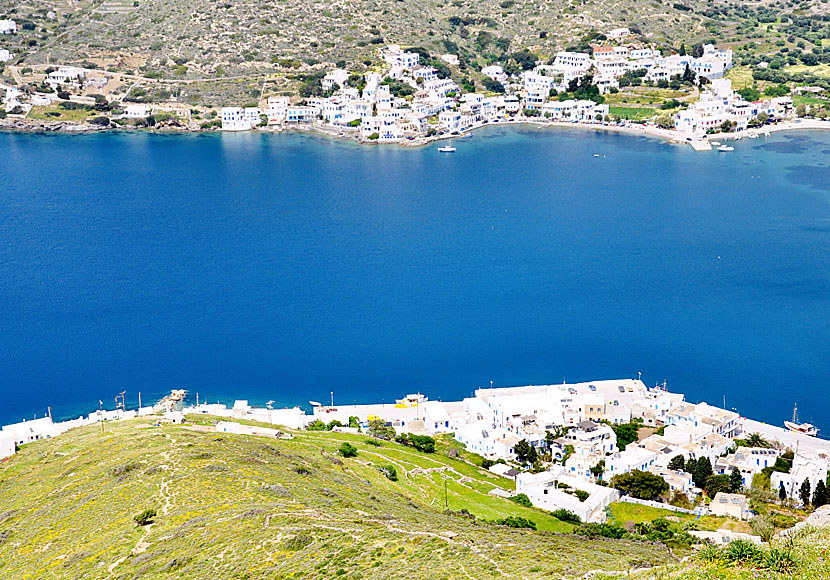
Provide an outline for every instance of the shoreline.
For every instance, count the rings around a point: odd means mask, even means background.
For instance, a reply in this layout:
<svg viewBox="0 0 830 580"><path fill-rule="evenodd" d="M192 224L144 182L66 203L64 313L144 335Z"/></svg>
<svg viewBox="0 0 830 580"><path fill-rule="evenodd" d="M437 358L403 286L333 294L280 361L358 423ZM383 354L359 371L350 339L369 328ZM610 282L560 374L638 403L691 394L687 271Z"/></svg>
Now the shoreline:
<svg viewBox="0 0 830 580"><path fill-rule="evenodd" d="M643 124L614 125L610 124L538 120L532 117L515 117L509 120L490 121L486 123L479 122L454 134L446 134L430 136L421 136L391 143L361 140L356 130L345 131L316 124L258 128L240 133L277 134L287 132L311 133L361 145L395 145L406 148L417 148L447 140L467 138L473 135L477 130L488 127L528 126L538 128L565 128L614 133L624 135L649 137L675 144L688 145L697 151L713 150L709 143L713 140L739 140L752 135L763 136L767 134L806 130L830 130L830 121L811 119L790 120L745 130L739 133L719 133L708 135L701 140L671 130ZM140 132L158 134L201 134L234 133L227 131L180 126L141 127L115 126L102 127L91 123L82 123L71 121L57 121L51 122L14 118L0 119L0 132L27 134L52 134L71 135L116 132Z"/></svg>

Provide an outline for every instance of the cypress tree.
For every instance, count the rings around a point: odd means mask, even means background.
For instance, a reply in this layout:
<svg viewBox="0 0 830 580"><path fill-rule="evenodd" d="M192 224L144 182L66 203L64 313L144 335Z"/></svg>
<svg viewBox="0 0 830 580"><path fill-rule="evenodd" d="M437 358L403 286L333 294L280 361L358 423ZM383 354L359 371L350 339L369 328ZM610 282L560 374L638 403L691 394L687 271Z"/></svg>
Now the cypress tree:
<svg viewBox="0 0 830 580"><path fill-rule="evenodd" d="M786 500L788 496L785 488L783 482L781 482L778 490L779 500L782 502Z"/></svg>
<svg viewBox="0 0 830 580"><path fill-rule="evenodd" d="M737 467L733 467L733 469L730 475L730 489L731 493L738 493L742 489L743 485L742 476L739 469Z"/></svg>
<svg viewBox="0 0 830 580"><path fill-rule="evenodd" d="M705 487L708 479L713 473L710 460L704 456L697 460L697 464L694 473L692 474L693 480L696 486L702 489Z"/></svg>
<svg viewBox="0 0 830 580"><path fill-rule="evenodd" d="M820 479L817 483L814 491L813 498L812 502L814 507L818 508L828 503L827 493L827 489L824 481Z"/></svg>
<svg viewBox="0 0 830 580"><path fill-rule="evenodd" d="M811 490L811 485L809 479L805 478L800 488L799 495L802 502L805 507L810 504Z"/></svg>

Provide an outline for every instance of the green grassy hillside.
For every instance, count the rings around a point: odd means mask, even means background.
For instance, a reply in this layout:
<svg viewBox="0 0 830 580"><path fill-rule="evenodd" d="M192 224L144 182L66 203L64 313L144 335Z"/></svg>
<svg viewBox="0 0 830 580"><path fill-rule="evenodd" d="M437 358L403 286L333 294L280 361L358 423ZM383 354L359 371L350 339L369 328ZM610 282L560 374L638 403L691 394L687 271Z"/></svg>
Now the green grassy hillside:
<svg viewBox="0 0 830 580"><path fill-rule="evenodd" d="M652 543L580 538L566 533L569 527L547 514L486 493L496 485L509 490L510 482L479 469L446 443L429 455L386 441L381 448L366 444L366 437L332 433L300 432L293 441L215 433L205 425L151 427L147 421L107 424L105 433L93 427L74 430L56 439L32 443L0 468L0 577L19 579L91 579L174 578L194 579L361 578L575 578L592 569L620 570L672 560L663 546ZM487 522L511 515L533 519L540 531L514 529ZM132 518L145 509L156 509L155 524L139 527ZM345 440L359 449L355 458L339 458L336 451ZM394 465L399 479L391 482L377 467Z"/></svg>

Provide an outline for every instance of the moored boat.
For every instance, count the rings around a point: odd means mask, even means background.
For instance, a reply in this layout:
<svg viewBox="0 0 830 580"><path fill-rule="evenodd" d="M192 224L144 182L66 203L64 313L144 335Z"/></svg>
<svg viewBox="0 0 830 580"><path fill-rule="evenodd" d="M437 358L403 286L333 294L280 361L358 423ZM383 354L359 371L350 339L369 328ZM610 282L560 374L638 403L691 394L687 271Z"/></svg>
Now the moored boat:
<svg viewBox="0 0 830 580"><path fill-rule="evenodd" d="M816 437L818 430L815 426L809 423L803 423L799 422L797 412L797 406L794 406L793 417L792 421L784 421L784 424L787 429L793 432L804 434L809 436Z"/></svg>

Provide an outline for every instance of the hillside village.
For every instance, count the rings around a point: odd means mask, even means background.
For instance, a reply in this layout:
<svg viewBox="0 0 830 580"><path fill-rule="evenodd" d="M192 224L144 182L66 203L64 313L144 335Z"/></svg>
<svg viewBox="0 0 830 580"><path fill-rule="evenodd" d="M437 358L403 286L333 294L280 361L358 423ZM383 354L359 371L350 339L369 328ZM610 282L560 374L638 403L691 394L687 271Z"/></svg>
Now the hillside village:
<svg viewBox="0 0 830 580"><path fill-rule="evenodd" d="M25 83L22 68L13 69L20 80L19 86L0 86L4 115L13 120L47 123L50 119L63 119L65 110L73 112L86 129L152 127L184 130L277 131L294 128L312 129L368 143L423 143L435 138L458 136L485 124L505 122L561 123L622 127L641 126L660 136L692 143L695 148L710 149L707 135L734 132L739 139L746 130L795 117L796 111L791 95L783 94L765 99L748 100L723 77L733 65L733 51L709 44L696 46L689 52L666 54L653 45L640 41L627 27L608 31L588 52L561 51L545 64L527 51L516 54L520 64L513 68L492 64L481 69L485 91L479 93L469 81L458 82L449 75L450 67L458 65L458 57L451 53L432 55L423 49L386 45L378 48L382 69L360 73L341 67L307 76L296 96L267 94L263 86L257 105L202 108L176 102L154 103L139 97L139 81L111 72L72 66L41 66L28 69ZM670 91L686 90L687 98L666 101L659 117L639 125L612 112L608 99L633 86L649 86ZM3 21L5 30L16 29L13 21Z"/></svg>
<svg viewBox="0 0 830 580"><path fill-rule="evenodd" d="M283 426L291 430L326 429L347 433L367 432L383 438L412 435L431 437L447 434L483 459L483 467L515 481L515 493L524 495L532 505L550 512L565 510L584 522L605 523L612 502L627 501L687 514L727 516L740 521L750 520L756 500L820 506L830 502L825 490L830 462L830 442L749 420L735 412L703 403L693 404L659 386L648 389L640 380L626 379L573 384L480 389L472 396L456 402L432 401L421 395L411 395L392 404L352 405L316 405L311 415L297 407L289 409L256 408L241 400L230 407L217 403L202 403L182 408L143 407L135 410L98 411L68 422L53 422L50 416L6 426L0 432L0 457L12 456L17 446L56 436L78 426L163 414L163 421L178 423L197 415L228 418L215 426L218 431L275 437L290 436L276 428L242 424L237 421ZM619 483L628 474L650 474L662 491L645 499ZM727 542L740 536L724 530L720 536L703 533L706 538ZM496 488L490 494L510 498L514 493Z"/></svg>

